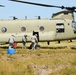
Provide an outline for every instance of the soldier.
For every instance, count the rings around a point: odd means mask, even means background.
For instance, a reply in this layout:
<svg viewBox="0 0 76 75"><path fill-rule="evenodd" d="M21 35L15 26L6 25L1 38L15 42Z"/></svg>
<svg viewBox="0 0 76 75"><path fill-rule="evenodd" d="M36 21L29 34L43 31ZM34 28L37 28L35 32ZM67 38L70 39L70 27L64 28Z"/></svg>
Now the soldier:
<svg viewBox="0 0 76 75"><path fill-rule="evenodd" d="M9 41L9 48L12 48L14 45L15 40L14 39L14 35L13 35L9 38L8 43Z"/></svg>
<svg viewBox="0 0 76 75"><path fill-rule="evenodd" d="M23 44L22 48L26 48L26 47L27 35L24 35L22 38L22 44Z"/></svg>
<svg viewBox="0 0 76 75"><path fill-rule="evenodd" d="M31 38L32 46L32 50L34 50L37 43L38 43L37 34L33 35Z"/></svg>

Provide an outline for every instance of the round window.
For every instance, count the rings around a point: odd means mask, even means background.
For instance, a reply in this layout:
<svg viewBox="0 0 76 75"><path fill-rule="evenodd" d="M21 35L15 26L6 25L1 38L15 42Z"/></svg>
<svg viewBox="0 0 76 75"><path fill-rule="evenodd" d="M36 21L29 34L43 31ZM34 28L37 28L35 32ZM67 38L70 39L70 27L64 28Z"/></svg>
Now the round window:
<svg viewBox="0 0 76 75"><path fill-rule="evenodd" d="M40 31L44 31L44 27L42 25L40 28Z"/></svg>
<svg viewBox="0 0 76 75"><path fill-rule="evenodd" d="M25 32L26 30L25 26L24 28L23 26L21 29L22 32Z"/></svg>
<svg viewBox="0 0 76 75"><path fill-rule="evenodd" d="M6 32L7 30L8 29L4 27L0 30L3 32Z"/></svg>

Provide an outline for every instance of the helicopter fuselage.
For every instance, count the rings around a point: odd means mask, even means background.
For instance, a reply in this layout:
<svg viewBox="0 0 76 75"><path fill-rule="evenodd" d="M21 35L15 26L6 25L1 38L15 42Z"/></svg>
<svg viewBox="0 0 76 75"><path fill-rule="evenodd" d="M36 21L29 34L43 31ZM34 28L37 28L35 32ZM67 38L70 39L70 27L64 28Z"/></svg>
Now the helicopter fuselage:
<svg viewBox="0 0 76 75"><path fill-rule="evenodd" d="M76 23L71 20L67 19L69 20L61 19L39 19L41 20L37 19L33 20L33 19L31 20L0 20L0 43L8 43L8 40L11 35L14 35L15 37L15 41L18 42L22 42L22 36L26 34L27 36L27 42L30 42L31 41L31 37L33 34L37 34L38 41L40 42L43 41L41 42L56 41L60 40L75 39L76 37L76 29L75 27Z"/></svg>

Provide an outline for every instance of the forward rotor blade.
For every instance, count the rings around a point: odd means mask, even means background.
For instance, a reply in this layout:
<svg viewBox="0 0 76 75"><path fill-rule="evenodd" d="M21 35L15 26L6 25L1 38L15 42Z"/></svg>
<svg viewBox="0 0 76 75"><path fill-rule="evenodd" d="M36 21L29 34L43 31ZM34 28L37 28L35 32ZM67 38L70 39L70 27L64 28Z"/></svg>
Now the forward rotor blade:
<svg viewBox="0 0 76 75"><path fill-rule="evenodd" d="M71 10L73 12L75 12L76 7L70 7L58 6L51 5L38 3L25 1L15 0L8 0L11 1L22 3L30 4L39 6L48 7L52 7L64 9Z"/></svg>
<svg viewBox="0 0 76 75"><path fill-rule="evenodd" d="M4 5L0 5L0 7L6 7Z"/></svg>
<svg viewBox="0 0 76 75"><path fill-rule="evenodd" d="M23 3L35 5L39 6L50 7L62 8L63 10L64 6L57 6L44 4L31 2L26 1L14 0L8 0L11 1Z"/></svg>

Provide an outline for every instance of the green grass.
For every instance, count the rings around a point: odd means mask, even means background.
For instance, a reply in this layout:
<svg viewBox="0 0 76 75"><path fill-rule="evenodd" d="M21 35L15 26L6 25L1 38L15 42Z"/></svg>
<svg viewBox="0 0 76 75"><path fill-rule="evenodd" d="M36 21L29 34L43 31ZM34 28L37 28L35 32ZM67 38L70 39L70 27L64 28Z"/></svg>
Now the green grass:
<svg viewBox="0 0 76 75"><path fill-rule="evenodd" d="M43 46L40 50L36 50L22 49L18 48L16 49L16 53L13 55L8 55L7 53L7 49L2 49L1 47L0 52L0 75L35 75L35 73L39 71L43 66L48 67L48 69L50 69L49 75L76 75L76 49L61 48L63 47L63 46L60 48L59 49L60 45L56 44L59 46L57 47L58 46L53 47L55 46L49 47L51 46L47 47L46 48L43 44L44 48ZM35 68L32 67L35 65ZM75 42L74 43L75 45Z"/></svg>
<svg viewBox="0 0 76 75"><path fill-rule="evenodd" d="M28 68L27 66L32 63L36 65L36 66L40 66L44 65L49 67L51 69L58 68L58 70L54 72L53 72L49 75L58 75L56 74L61 75L75 75L76 73L76 57L75 59L76 55L76 51L74 50L65 50L67 49L63 50L57 50L59 49L55 50L50 49L48 50L44 50L40 49L42 50L33 51L27 50L23 50L23 51L19 49L16 49L17 53L13 55L10 55L6 54L6 50L2 56L0 52L0 58L1 56L0 61L0 75L34 75L34 70L32 68ZM64 67L60 69L57 67L62 66Z"/></svg>

